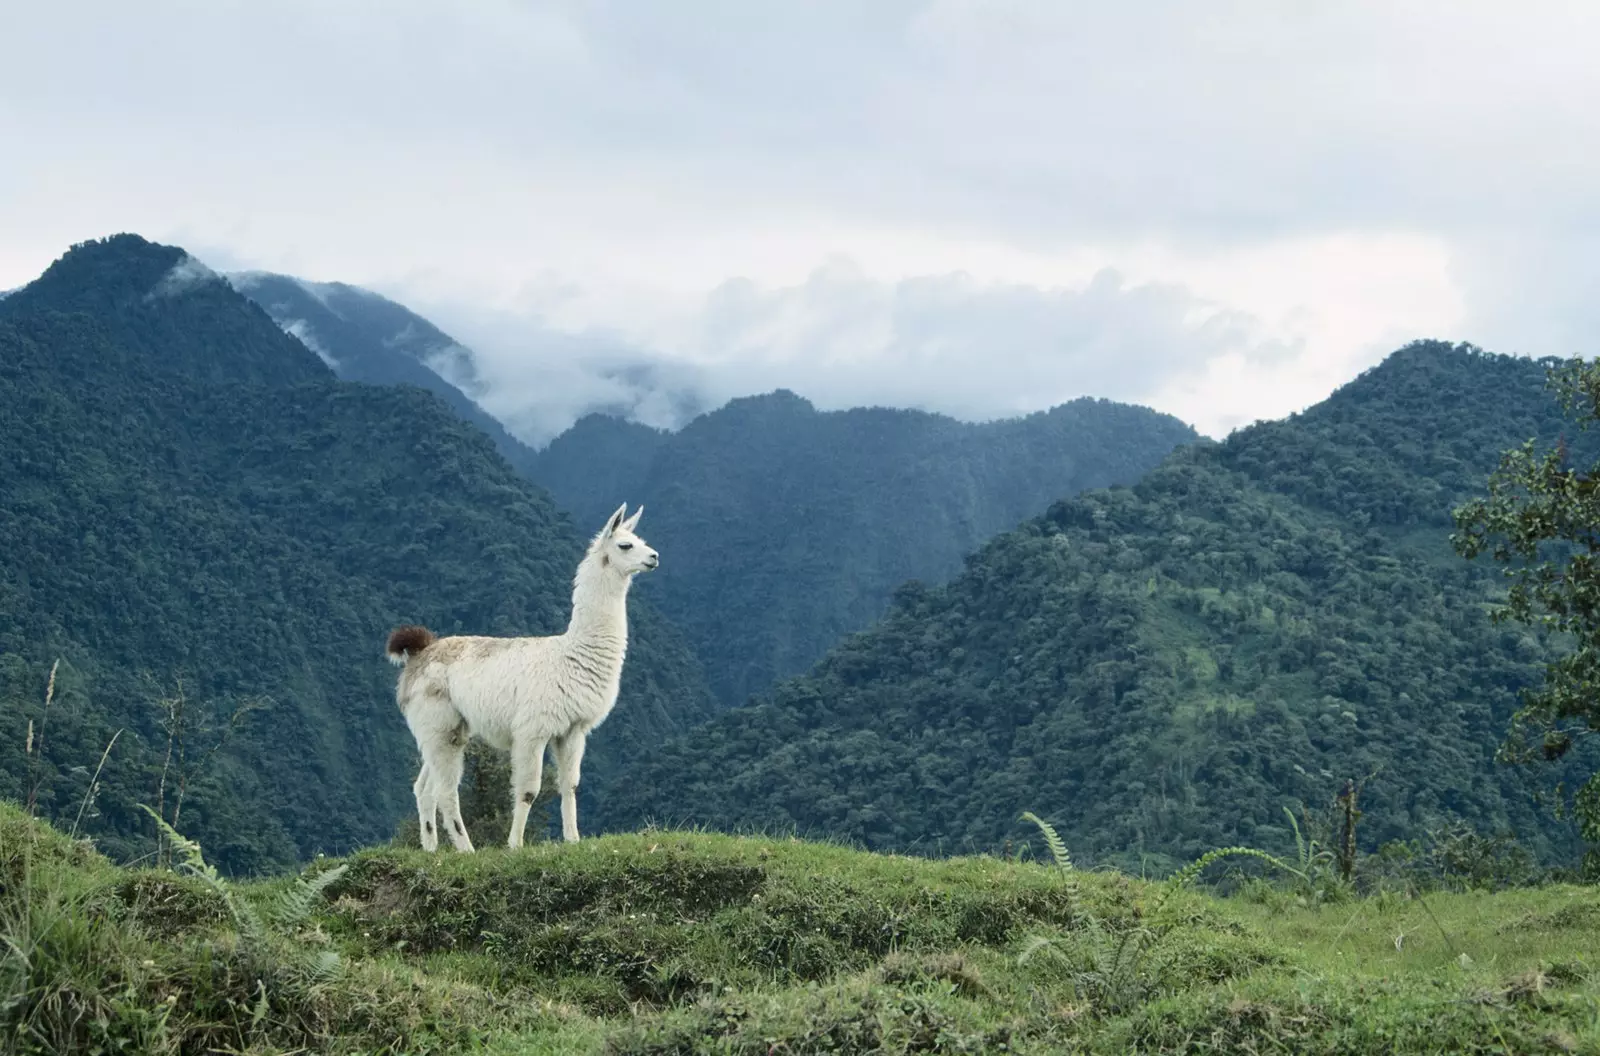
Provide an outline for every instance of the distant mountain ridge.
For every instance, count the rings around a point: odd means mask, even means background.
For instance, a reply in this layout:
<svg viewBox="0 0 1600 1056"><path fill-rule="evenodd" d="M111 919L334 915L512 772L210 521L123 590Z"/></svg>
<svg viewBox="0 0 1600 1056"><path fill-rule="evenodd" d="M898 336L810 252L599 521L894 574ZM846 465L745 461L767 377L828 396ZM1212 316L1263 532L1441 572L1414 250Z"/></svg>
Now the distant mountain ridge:
<svg viewBox="0 0 1600 1056"><path fill-rule="evenodd" d="M694 642L723 705L738 706L779 678L801 672L843 636L865 628L884 613L893 591L907 580L941 581L959 571L963 557L996 533L1085 488L1133 482L1176 447L1199 439L1193 429L1172 417L1139 407L1086 398L1017 419L971 424L928 412L882 408L824 412L791 391L735 399L672 434L604 416L589 415L535 456L529 474L582 519L621 493L636 496L659 521L652 541L663 553L661 602Z"/></svg>
<svg viewBox="0 0 1600 1056"><path fill-rule="evenodd" d="M946 586L902 588L885 620L837 645L812 671L637 760L613 826L658 822L822 834L888 850L947 852L999 848L1028 808L1050 817L1081 859L1162 868L1220 846L1244 844L1293 853L1284 809L1322 811L1347 777L1363 782L1359 838L1366 849L1462 822L1485 834L1512 831L1539 853L1559 858L1573 853L1577 833L1535 799L1567 770L1517 770L1493 762L1519 689L1538 679L1551 645L1522 627L1493 625L1485 611L1502 588L1493 569L1459 560L1448 545L1451 506L1482 489L1502 450L1535 436L1548 442L1571 429L1544 383L1545 364L1431 341L1405 347L1307 412L1240 430L1221 443L1183 447L1132 486L1086 491L986 543ZM1596 438L1573 433L1574 458L1593 458Z"/></svg>
<svg viewBox="0 0 1600 1056"><path fill-rule="evenodd" d="M906 579L943 580L959 570L962 557L991 536L1084 487L1132 482L1178 445L1200 439L1190 426L1148 409L1087 398L1019 418L974 424L923 411L875 408L822 412L788 389L734 399L670 432L604 413L588 413L537 453L516 439L475 402L485 394L468 350L426 320L393 301L357 287L245 272L230 279L286 329L308 341L346 381L418 385L439 394L459 416L488 433L510 463L550 492L582 525L606 516L621 500L649 505L653 540L663 548L660 597L695 645L722 706L738 706L782 677L803 671L843 635L863 629L884 612L892 591Z"/></svg>
<svg viewBox="0 0 1600 1056"><path fill-rule="evenodd" d="M410 384L438 395L456 414L488 435L503 458L525 472L534 452L478 404L483 391L471 353L424 318L377 293L340 283L314 283L265 272L242 272L228 276L232 285L264 309L279 326L317 352L340 379L382 385Z"/></svg>

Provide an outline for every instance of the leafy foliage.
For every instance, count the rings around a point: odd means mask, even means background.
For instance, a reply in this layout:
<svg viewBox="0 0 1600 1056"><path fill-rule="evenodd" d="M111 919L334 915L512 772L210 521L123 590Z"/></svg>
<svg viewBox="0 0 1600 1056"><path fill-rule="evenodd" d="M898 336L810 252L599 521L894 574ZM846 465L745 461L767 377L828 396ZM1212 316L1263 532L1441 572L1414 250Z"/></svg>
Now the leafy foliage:
<svg viewBox="0 0 1600 1056"><path fill-rule="evenodd" d="M791 391L734 400L671 434L593 414L537 454L529 473L582 520L605 515L623 494L651 509L651 542L662 550L660 605L694 643L721 704L734 707L769 689L775 679L803 672L843 636L865 628L885 613L895 587L908 580L942 581L959 571L963 556L995 534L1082 489L1134 481L1176 446L1197 439L1193 430L1168 415L1104 400L1082 399L1016 419L974 425L919 411L872 408L823 413Z"/></svg>
<svg viewBox="0 0 1600 1056"><path fill-rule="evenodd" d="M179 250L123 236L74 248L36 282L0 302L0 558L0 793L24 799L30 767L42 762L38 812L70 823L85 800L95 763L121 728L81 827L115 858L144 854L156 832L136 804L173 796L181 757L190 767L182 822L226 872L257 872L384 838L411 813L416 749L393 702L394 672L381 655L386 632L400 622L423 622L439 633L550 634L564 627L581 536L544 493L519 477L483 436L421 390L340 383L313 354L220 279L197 270ZM711 713L711 702L693 654L650 608L648 582L635 592L632 647L619 706L586 759L585 802L602 799L626 755ZM163 705L180 682L186 705L182 724ZM60 659L49 713L41 705L48 670ZM168 751L177 727L190 739L186 751ZM230 718L250 705L230 735Z"/></svg>
<svg viewBox="0 0 1600 1056"><path fill-rule="evenodd" d="M1410 345L1302 415L1241 430L1224 442L1181 449L1132 487L1086 492L987 544L946 587L905 586L883 623L838 645L811 673L780 685L767 699L656 749L635 766L615 823L643 820L832 835L877 848L933 853L997 847L1024 801L1062 804L1051 819L1081 858L1165 871L1219 846L1248 845L1286 854L1293 844L1282 806L1327 802L1348 777L1363 777L1360 841L1368 848L1460 822L1483 832L1516 831L1539 858L1566 860L1578 846L1573 826L1540 806L1536 794L1575 760L1542 774L1493 764L1519 691L1534 682L1553 645L1544 636L1493 624L1494 580L1449 551L1450 508L1479 489L1498 451L1529 436L1555 438L1564 425L1537 363L1436 343Z"/></svg>
<svg viewBox="0 0 1600 1056"><path fill-rule="evenodd" d="M1568 647L1548 664L1542 684L1527 691L1515 719L1517 736L1508 746L1510 758L1559 760L1584 738L1600 731L1600 553L1600 461L1581 469L1569 464L1572 454L1564 437L1548 449L1532 439L1506 452L1489 482L1488 495L1465 503L1456 512L1455 547L1469 559L1486 553L1503 566L1510 585L1505 602L1492 613L1497 622L1513 621L1561 635ZM1600 420L1600 363L1573 359L1551 374L1563 405L1584 429ZM1589 774L1573 797L1583 833L1591 843L1600 844L1600 770Z"/></svg>

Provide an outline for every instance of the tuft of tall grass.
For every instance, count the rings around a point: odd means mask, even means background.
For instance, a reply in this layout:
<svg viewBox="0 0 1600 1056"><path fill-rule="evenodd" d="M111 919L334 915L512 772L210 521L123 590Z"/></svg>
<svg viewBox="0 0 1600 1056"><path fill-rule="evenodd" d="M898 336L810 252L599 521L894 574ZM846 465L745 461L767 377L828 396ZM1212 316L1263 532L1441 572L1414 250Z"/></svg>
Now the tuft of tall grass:
<svg viewBox="0 0 1600 1056"><path fill-rule="evenodd" d="M43 706L36 729L35 723L31 717L27 723L25 739L25 753L28 763L28 777L26 811L30 817L36 816L38 796L43 778L42 758L49 715L54 700L56 681L60 662L58 658L52 664L48 677Z"/></svg>
<svg viewBox="0 0 1600 1056"><path fill-rule="evenodd" d="M1100 1014L1120 1014L1146 1001L1160 988L1161 967L1159 960L1165 942L1176 931L1176 922L1166 912L1171 899L1217 861L1232 857L1253 857L1304 880L1306 874L1278 858L1258 849L1237 846L1214 849L1180 869L1158 887L1149 911L1137 913L1132 923L1114 922L1086 910L1066 844L1052 825L1031 812L1025 812L1020 819L1032 823L1040 832L1067 887L1077 921L1065 935L1030 934L1017 957L1019 965L1047 952L1067 967L1078 997Z"/></svg>

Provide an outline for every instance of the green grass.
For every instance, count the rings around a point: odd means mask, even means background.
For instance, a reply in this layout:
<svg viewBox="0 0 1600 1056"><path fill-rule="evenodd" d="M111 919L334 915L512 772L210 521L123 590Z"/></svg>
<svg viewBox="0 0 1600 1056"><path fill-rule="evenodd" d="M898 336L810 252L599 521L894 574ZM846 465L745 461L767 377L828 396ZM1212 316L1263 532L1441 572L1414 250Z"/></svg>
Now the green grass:
<svg viewBox="0 0 1600 1056"><path fill-rule="evenodd" d="M677 832L647 833L463 855L381 847L306 869L307 879L345 864L308 915L276 913L300 877L218 887L201 877L121 868L0 803L0 1051L429 1053L1220 1052L1387 1053L1600 1052L1600 890L1575 885L1413 897L1392 893L1310 905L1290 888L1253 883L1229 899L1103 873L977 857L936 861L864 853L819 843ZM1131 935L1147 937L1115 987L1096 974Z"/></svg>

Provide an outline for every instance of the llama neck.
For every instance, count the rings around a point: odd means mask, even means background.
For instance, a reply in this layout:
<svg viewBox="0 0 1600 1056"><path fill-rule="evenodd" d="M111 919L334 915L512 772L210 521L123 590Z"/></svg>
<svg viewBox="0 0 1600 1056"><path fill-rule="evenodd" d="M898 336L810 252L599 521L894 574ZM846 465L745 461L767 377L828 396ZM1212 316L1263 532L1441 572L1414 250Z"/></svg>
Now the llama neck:
<svg viewBox="0 0 1600 1056"><path fill-rule="evenodd" d="M580 567L574 585L571 616L566 634L574 643L615 648L619 655L626 647L627 631L626 598L633 577L614 575L587 558Z"/></svg>

